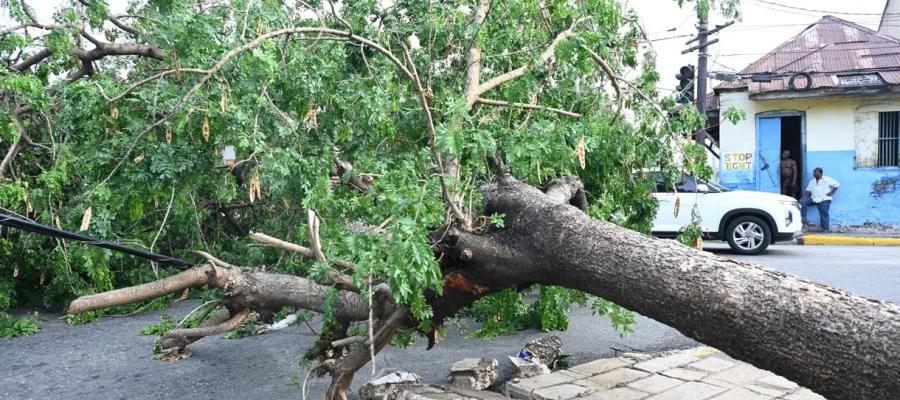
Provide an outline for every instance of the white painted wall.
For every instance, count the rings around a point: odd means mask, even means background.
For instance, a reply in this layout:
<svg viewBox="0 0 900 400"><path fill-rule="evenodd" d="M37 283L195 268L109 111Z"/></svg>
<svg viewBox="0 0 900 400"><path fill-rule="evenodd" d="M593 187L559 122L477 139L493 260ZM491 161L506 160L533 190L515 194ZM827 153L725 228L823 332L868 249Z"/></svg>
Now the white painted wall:
<svg viewBox="0 0 900 400"><path fill-rule="evenodd" d="M807 152L826 151L856 151L860 166L873 166L877 151L878 125L878 112L893 111L900 111L900 95L857 97L835 97L787 100L772 100L752 101L745 90L738 92L725 92L720 94L720 105L722 112L733 106L745 111L747 118L737 124L732 124L726 121L720 127L721 147L723 153L732 152L756 152L756 115L768 111L804 111L806 115L806 148Z"/></svg>

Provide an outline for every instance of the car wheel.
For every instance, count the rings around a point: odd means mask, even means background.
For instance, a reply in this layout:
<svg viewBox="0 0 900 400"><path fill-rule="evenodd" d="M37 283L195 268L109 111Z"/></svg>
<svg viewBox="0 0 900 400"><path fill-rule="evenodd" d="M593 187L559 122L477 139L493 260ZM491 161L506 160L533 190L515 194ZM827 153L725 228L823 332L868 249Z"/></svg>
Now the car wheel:
<svg viewBox="0 0 900 400"><path fill-rule="evenodd" d="M772 241L771 229L763 220L757 217L748 215L735 218L728 226L726 233L727 241L733 251L739 254L750 255L754 255L759 254L765 250Z"/></svg>

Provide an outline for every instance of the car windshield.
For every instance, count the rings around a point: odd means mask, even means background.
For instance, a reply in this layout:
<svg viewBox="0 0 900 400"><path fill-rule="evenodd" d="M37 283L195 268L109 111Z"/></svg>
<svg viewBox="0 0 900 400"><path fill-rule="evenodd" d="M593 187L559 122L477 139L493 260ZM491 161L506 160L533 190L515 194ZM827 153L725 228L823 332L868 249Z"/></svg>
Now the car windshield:
<svg viewBox="0 0 900 400"><path fill-rule="evenodd" d="M704 182L712 189L713 187L716 191L721 192L727 192L731 190L725 187L713 182Z"/></svg>
<svg viewBox="0 0 900 400"><path fill-rule="evenodd" d="M714 182L709 182L696 178L689 174L684 174L679 182L675 183L673 191L672 186L666 186L662 174L656 174L655 178L657 182L656 192L673 192L676 190L679 192L693 192L697 190L697 184L705 184L709 188L708 192L713 193L728 192L728 189Z"/></svg>

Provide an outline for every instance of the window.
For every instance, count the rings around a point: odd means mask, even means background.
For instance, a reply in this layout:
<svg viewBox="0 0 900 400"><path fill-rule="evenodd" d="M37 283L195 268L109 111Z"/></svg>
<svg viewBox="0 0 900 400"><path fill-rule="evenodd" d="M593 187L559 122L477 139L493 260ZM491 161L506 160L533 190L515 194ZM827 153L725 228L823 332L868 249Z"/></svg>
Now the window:
<svg viewBox="0 0 900 400"><path fill-rule="evenodd" d="M879 115L879 130L878 153L878 166L896 166L900 165L900 112L881 112Z"/></svg>

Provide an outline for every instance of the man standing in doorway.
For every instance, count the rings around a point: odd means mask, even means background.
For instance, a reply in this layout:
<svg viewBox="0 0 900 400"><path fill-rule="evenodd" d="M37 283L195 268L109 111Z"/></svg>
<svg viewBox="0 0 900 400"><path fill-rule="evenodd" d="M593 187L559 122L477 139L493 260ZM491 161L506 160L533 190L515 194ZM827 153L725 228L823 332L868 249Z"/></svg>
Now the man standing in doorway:
<svg viewBox="0 0 900 400"><path fill-rule="evenodd" d="M801 212L803 223L807 224L807 211L812 205L816 206L820 214L821 230L824 234L830 232L829 219L829 211L833 195L838 190L839 184L836 180L823 175L823 169L818 167L814 169L814 178L809 183L806 189L805 195L800 199L801 208Z"/></svg>
<svg viewBox="0 0 900 400"><path fill-rule="evenodd" d="M799 184L797 182L798 171L797 164L794 160L790 158L791 154L789 150L784 150L781 155L780 169L781 181L781 194L796 198Z"/></svg>

